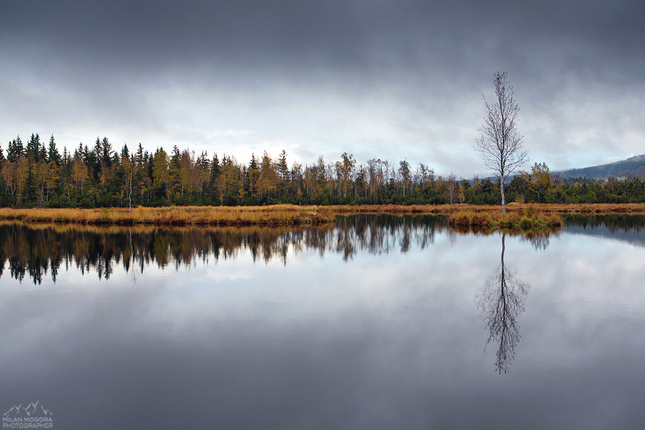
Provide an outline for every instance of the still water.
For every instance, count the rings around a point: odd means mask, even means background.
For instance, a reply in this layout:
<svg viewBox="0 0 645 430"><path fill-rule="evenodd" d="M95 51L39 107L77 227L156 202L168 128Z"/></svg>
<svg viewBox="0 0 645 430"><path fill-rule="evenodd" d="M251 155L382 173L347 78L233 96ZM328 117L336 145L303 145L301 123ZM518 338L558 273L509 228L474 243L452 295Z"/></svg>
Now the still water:
<svg viewBox="0 0 645 430"><path fill-rule="evenodd" d="M341 219L335 227L283 229L132 229L0 226L0 408L5 429L21 418L40 415L43 423L59 429L171 429L184 428L261 429L632 429L645 428L645 224L641 217L571 218L560 232L539 236L453 233L439 217L362 216Z"/></svg>

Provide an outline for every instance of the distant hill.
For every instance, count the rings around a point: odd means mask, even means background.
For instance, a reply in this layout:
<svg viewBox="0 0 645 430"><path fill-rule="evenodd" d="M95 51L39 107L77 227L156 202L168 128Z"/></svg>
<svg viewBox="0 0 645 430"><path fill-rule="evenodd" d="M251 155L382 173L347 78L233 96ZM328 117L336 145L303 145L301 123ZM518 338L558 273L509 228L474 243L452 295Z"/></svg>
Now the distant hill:
<svg viewBox="0 0 645 430"><path fill-rule="evenodd" d="M645 175L645 154L628 158L625 160L589 167L572 169L564 171L552 172L564 179L576 178L597 179L606 179L611 176L618 178L630 178L637 175Z"/></svg>

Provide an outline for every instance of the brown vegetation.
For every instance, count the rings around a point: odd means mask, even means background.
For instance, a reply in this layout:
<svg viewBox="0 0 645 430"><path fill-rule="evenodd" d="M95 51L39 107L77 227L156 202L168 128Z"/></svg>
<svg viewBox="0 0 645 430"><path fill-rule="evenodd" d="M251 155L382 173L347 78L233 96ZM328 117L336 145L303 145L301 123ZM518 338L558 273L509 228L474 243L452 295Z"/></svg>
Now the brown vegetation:
<svg viewBox="0 0 645 430"><path fill-rule="evenodd" d="M366 205L326 206L324 207L339 215L345 215L363 213L415 214L449 215L458 212L464 211L478 213L493 213L500 212L502 206L496 205L481 205L455 204L453 205ZM510 213L522 213L535 208L544 213L565 214L583 214L595 215L618 214L645 214L645 203L616 204L522 204L513 202L506 205L506 210Z"/></svg>
<svg viewBox="0 0 645 430"><path fill-rule="evenodd" d="M536 205L524 205L516 210L503 213L499 211L485 211L461 210L450 215L449 224L453 227L461 229L467 229L471 228L482 229L501 229L508 230L519 229L523 230L548 229L560 228L562 225L562 218L560 214L552 212L550 213L544 211Z"/></svg>
<svg viewBox="0 0 645 430"><path fill-rule="evenodd" d="M16 209L4 208L0 209L0 219L9 220L19 220L26 223L73 223L103 225L214 225L220 226L235 225L259 225L272 226L306 224L319 224L336 221L335 215L329 210L312 206L277 205L268 207L188 207L136 208L130 213L123 208L81 209Z"/></svg>
<svg viewBox="0 0 645 430"><path fill-rule="evenodd" d="M75 223L95 225L202 225L224 226L259 225L270 226L308 224L314 225L336 221L336 215L367 214L391 214L395 215L418 214L452 215L451 225L464 225L497 226L498 224L516 226L525 218L532 222L553 224L562 219L556 215L567 214L597 215L616 214L645 214L645 203L635 204L528 204L509 203L507 207L506 217L502 217L500 206L484 205L355 205L320 206L277 205L267 206L208 207L187 206L151 208L138 207L130 213L124 208L80 209L46 209L42 208L22 209L0 208L0 220L19 220L26 223ZM533 221L529 214L535 211L541 214L538 221Z"/></svg>

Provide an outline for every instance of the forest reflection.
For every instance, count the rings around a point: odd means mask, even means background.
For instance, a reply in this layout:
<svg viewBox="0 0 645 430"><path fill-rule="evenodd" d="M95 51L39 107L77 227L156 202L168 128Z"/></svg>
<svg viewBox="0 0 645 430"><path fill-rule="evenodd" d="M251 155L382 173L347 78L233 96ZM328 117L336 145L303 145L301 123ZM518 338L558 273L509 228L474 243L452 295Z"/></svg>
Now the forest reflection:
<svg viewBox="0 0 645 430"><path fill-rule="evenodd" d="M626 232L634 231L639 232L645 229L645 215L621 215L617 214L609 215L579 215L567 215L565 219L566 225L587 228L592 228L605 227L612 233L617 231Z"/></svg>
<svg viewBox="0 0 645 430"><path fill-rule="evenodd" d="M92 227L72 225L26 225L14 223L0 223L0 277L8 270L10 276L21 281L27 276L36 284L41 284L44 277L49 276L55 283L61 268L67 270L74 267L83 274L95 272L100 279L110 279L116 265L122 265L126 271L135 270L142 273L148 265L155 264L160 268L189 266L198 261L204 261L235 258L242 252L250 252L254 262L277 259L286 265L288 256L297 254L305 250L315 250L322 256L329 252L340 254L346 262L359 252L378 254L394 252L407 252L414 243L422 249L433 243L435 234L448 228L442 217L428 216L361 215L341 218L331 226L268 228L264 227L220 228Z"/></svg>
<svg viewBox="0 0 645 430"><path fill-rule="evenodd" d="M134 270L141 272L149 265L182 267L191 265L198 261L205 261L236 258L241 252L250 252L254 262L267 262L276 259L286 265L288 259L304 251L316 250L322 257L327 253L340 254L346 262L359 253L383 254L395 252L406 253L413 246L423 249L434 243L435 235L444 231L454 238L460 234L473 234L450 229L444 216L432 216L356 215L339 218L335 225L272 228L260 227L206 228L202 227L160 228L151 226L129 227L96 227L73 225L26 225L18 223L0 223L0 279L7 270L9 276L22 282L27 275L35 284L41 284L44 277L50 277L55 282L61 269L68 270L74 267L83 274L95 272L100 279L110 279L116 265L122 265L127 272ZM532 232L507 232L506 235L518 235L538 249L546 249L552 236L559 232L536 231ZM607 224L616 229L640 229L645 223L645 219L633 217L612 217ZM585 223L603 224L602 218L573 219L569 221L574 225ZM475 234L492 234L492 232L476 232Z"/></svg>

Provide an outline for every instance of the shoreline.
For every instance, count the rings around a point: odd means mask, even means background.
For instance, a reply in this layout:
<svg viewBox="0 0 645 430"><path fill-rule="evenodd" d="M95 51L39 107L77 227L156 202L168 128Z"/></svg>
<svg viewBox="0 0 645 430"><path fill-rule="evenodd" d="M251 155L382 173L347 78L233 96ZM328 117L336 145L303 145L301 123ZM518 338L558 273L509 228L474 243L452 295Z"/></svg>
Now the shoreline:
<svg viewBox="0 0 645 430"><path fill-rule="evenodd" d="M143 207L133 208L130 214L127 208L74 209L45 209L41 208L25 209L0 208L0 220L9 221L19 221L26 224L41 224L45 223L94 225L103 226L131 226L135 225L166 226L247 226L255 225L271 227L293 225L318 225L337 221L335 215L329 211L319 210L314 206L275 205L277 206L251 207Z"/></svg>
<svg viewBox="0 0 645 430"><path fill-rule="evenodd" d="M127 208L108 208L90 209L72 208L58 209L40 208L22 209L0 208L0 220L10 221L14 220L26 223L47 223L101 225L156 225L179 226L184 225L207 226L249 226L317 225L335 222L337 216L360 214L425 215L450 215L461 212L501 214L501 206L456 204L452 205L367 205L345 206L301 206L293 205L214 207L181 206L163 207L135 207L129 214ZM506 208L509 214L524 212L528 209L536 209L544 213L565 215L569 214L588 215L632 215L645 214L645 203L615 204L525 204L509 203Z"/></svg>

